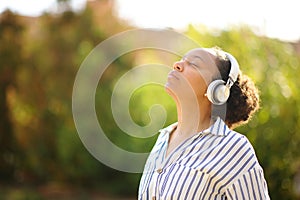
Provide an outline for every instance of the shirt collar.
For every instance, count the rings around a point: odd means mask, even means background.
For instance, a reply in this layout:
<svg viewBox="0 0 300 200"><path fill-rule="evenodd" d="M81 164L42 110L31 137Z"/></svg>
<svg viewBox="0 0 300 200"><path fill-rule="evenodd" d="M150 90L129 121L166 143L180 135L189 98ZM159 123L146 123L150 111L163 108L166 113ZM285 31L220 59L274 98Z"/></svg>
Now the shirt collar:
<svg viewBox="0 0 300 200"><path fill-rule="evenodd" d="M178 122L176 122L164 128L159 130L159 132L163 133L161 134L166 134L166 133L170 134L177 126Z"/></svg>
<svg viewBox="0 0 300 200"><path fill-rule="evenodd" d="M207 129L203 131L203 133L212 134L218 136L227 136L231 131L231 130L220 117L217 117L217 118L213 125L211 126Z"/></svg>
<svg viewBox="0 0 300 200"><path fill-rule="evenodd" d="M220 117L217 117L217 118L213 124L207 129L202 132L202 133L206 134L210 134L218 136L227 136L231 131L231 130ZM178 122L176 122L158 131L161 132L162 134L166 134L166 133L170 134L177 126Z"/></svg>

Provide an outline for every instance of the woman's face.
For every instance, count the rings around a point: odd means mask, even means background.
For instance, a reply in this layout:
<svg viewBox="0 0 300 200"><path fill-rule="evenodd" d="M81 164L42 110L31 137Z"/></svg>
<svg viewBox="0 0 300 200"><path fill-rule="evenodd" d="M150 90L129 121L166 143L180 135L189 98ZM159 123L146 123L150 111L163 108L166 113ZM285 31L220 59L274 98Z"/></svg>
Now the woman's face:
<svg viewBox="0 0 300 200"><path fill-rule="evenodd" d="M190 51L179 61L174 63L172 71L168 75L167 82L165 86L167 91L171 96L175 95L178 98L190 98L191 95L196 96L198 100L203 97L206 92L208 85L219 73L217 67L215 63L216 55L214 51L210 49L206 49L198 48L199 49L194 49Z"/></svg>

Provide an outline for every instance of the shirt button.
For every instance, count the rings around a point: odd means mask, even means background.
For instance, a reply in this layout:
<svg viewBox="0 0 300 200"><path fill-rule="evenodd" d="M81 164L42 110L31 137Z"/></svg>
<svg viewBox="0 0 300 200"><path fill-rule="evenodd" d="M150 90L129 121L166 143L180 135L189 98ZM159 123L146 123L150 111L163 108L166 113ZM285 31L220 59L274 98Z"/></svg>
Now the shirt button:
<svg viewBox="0 0 300 200"><path fill-rule="evenodd" d="M158 174L162 173L163 169L162 168L158 168L160 169L157 169L157 173L160 173Z"/></svg>

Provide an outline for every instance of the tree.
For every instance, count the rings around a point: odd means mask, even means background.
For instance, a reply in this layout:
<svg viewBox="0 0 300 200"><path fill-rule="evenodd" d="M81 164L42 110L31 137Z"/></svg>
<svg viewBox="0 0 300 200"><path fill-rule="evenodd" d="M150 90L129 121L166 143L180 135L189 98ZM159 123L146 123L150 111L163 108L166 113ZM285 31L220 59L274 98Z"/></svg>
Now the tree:
<svg viewBox="0 0 300 200"><path fill-rule="evenodd" d="M10 91L16 87L16 76L17 72L23 61L22 58L22 33L24 28L16 15L14 15L11 11L7 10L0 15L0 114L1 112L0 119L0 164L0 176L2 181L6 181L13 180L15 171L17 167L18 154L18 145L16 142L13 125L11 117L10 107L8 99Z"/></svg>

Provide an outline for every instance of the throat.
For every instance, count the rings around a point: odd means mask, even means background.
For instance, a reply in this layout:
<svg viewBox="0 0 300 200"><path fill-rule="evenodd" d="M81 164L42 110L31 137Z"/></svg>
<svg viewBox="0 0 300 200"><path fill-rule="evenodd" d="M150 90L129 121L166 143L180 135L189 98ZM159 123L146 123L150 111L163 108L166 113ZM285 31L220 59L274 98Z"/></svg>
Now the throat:
<svg viewBox="0 0 300 200"><path fill-rule="evenodd" d="M168 145L166 153L166 157L171 153L179 146L184 142L199 133L207 129L211 124L211 119L204 121L199 125L200 124L186 123L186 124L179 121L177 125L171 133L170 132L169 138Z"/></svg>

